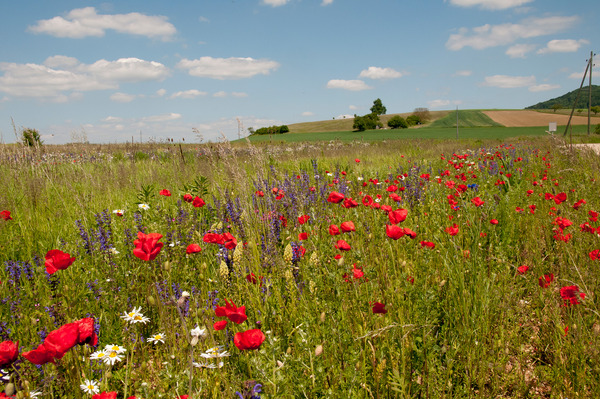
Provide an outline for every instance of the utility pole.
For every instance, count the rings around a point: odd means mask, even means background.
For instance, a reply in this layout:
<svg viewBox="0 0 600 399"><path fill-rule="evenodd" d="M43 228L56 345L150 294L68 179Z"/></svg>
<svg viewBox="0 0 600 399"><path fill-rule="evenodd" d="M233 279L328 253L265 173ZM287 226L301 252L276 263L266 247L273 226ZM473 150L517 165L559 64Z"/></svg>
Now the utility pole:
<svg viewBox="0 0 600 399"><path fill-rule="evenodd" d="M458 111L458 107L457 105L456 112L456 137L458 140L459 136L459 122Z"/></svg>
<svg viewBox="0 0 600 399"><path fill-rule="evenodd" d="M588 125L587 134L590 135L591 115L591 109L592 105L591 101L592 97L592 70L594 65L593 62L593 58L594 54L592 50L590 54L589 64L589 68L590 72L589 77L589 89L588 110Z"/></svg>

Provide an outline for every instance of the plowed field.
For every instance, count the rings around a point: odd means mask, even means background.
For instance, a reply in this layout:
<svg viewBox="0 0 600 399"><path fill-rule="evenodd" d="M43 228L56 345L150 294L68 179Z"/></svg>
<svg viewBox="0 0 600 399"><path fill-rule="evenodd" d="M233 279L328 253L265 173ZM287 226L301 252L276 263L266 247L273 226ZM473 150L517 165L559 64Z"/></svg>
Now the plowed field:
<svg viewBox="0 0 600 399"><path fill-rule="evenodd" d="M545 113L527 110L520 110L514 111L508 110L502 111L482 111L489 117L496 122L508 127L522 127L547 126L551 122L555 122L560 126L564 126L568 123L569 115ZM586 116L573 116L571 123L573 125L587 125L588 120ZM592 117L590 122L594 125L600 123L600 117Z"/></svg>

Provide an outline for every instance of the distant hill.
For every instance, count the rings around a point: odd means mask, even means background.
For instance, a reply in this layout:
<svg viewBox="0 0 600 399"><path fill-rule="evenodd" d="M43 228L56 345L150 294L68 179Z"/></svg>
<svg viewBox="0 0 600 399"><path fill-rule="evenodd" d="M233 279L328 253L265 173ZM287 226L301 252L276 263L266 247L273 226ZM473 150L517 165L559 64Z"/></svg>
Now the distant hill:
<svg viewBox="0 0 600 399"><path fill-rule="evenodd" d="M504 125L496 122L479 110L460 110L458 113L458 121L459 127L500 127ZM456 127L457 120L456 113L452 112L447 115L446 116L436 120L429 126L437 128L443 127L447 128L452 127Z"/></svg>
<svg viewBox="0 0 600 399"><path fill-rule="evenodd" d="M526 109L552 109L554 104L560 104L562 108L572 109L577 95L578 90L574 90L559 97L542 102L525 108ZM577 104L575 108L587 109L589 96L588 91L588 86L583 87ZM592 106L600 105L600 86L596 85L592 85L592 98L591 100Z"/></svg>

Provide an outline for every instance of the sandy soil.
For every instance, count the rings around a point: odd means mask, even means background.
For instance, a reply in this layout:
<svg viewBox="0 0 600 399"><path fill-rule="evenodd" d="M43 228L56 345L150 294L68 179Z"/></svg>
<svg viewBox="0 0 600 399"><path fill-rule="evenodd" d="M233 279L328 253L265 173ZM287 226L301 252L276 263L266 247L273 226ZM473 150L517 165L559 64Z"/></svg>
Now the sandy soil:
<svg viewBox="0 0 600 399"><path fill-rule="evenodd" d="M560 126L567 126L569 115L543 113L527 110L519 110L517 111L482 111L489 117L496 122L508 127L548 126L549 122L556 122ZM588 120L586 116L573 116L571 123L573 125L587 125ZM594 125L600 123L600 117L592 117L590 122Z"/></svg>

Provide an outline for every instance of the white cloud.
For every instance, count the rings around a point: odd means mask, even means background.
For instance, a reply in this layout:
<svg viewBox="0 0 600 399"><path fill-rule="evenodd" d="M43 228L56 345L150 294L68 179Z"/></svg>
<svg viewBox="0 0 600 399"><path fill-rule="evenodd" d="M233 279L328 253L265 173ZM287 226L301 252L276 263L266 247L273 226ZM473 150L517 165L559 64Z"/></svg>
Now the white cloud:
<svg viewBox="0 0 600 399"><path fill-rule="evenodd" d="M224 91L218 91L213 94L213 97L220 98L222 98L227 97L227 93Z"/></svg>
<svg viewBox="0 0 600 399"><path fill-rule="evenodd" d="M232 92L231 95L232 97L239 98L243 98L248 97L248 94L244 92Z"/></svg>
<svg viewBox="0 0 600 399"><path fill-rule="evenodd" d="M471 30L467 28L460 28L458 34L451 34L445 46L449 49L456 51L466 47L471 47L477 50L504 45L508 45L520 39L537 37L552 34L563 31L573 26L580 19L576 16L567 17L557 16L555 17L529 18L524 20L517 24L509 23L498 25L491 25L487 24L482 26L476 27Z"/></svg>
<svg viewBox="0 0 600 399"><path fill-rule="evenodd" d="M35 33L43 33L58 37L69 38L101 37L105 35L106 30L113 30L118 32L155 38L157 37L166 40L171 39L176 32L175 28L171 23L167 22L167 18L163 16L149 16L138 13L107 15L97 14L95 7L84 7L86 8L74 9L68 13L65 17L57 16L53 18L39 21L34 25L29 27L28 30Z"/></svg>
<svg viewBox="0 0 600 399"><path fill-rule="evenodd" d="M156 95L160 97L164 96L166 93L167 92L166 89L162 88L164 89L160 89L156 91Z"/></svg>
<svg viewBox="0 0 600 399"><path fill-rule="evenodd" d="M532 92L536 92L547 91L557 89L561 87L560 85L552 84L539 84L541 85L536 85L530 86L528 90Z"/></svg>
<svg viewBox="0 0 600 399"><path fill-rule="evenodd" d="M166 114L156 115L152 116L144 117L140 119L142 122L147 122L152 123L169 121L176 120L182 118L182 115L177 113L168 113Z"/></svg>
<svg viewBox="0 0 600 399"><path fill-rule="evenodd" d="M264 5L268 5L274 7L276 7L284 5L288 3L290 1L288 0L262 0L262 4Z"/></svg>
<svg viewBox="0 0 600 399"><path fill-rule="evenodd" d="M321 5L324 6L326 6L332 4L334 0L322 0L322 1Z"/></svg>
<svg viewBox="0 0 600 399"><path fill-rule="evenodd" d="M455 72L453 76L460 77L467 77L472 75L472 71L470 70L459 70Z"/></svg>
<svg viewBox="0 0 600 399"><path fill-rule="evenodd" d="M204 22L207 23L211 21L207 18L203 16L201 16L197 19L201 22Z"/></svg>
<svg viewBox="0 0 600 399"><path fill-rule="evenodd" d="M508 48L506 52L504 53L507 55L511 58L525 58L526 54L532 51L536 48L536 45L528 44L517 44Z"/></svg>
<svg viewBox="0 0 600 399"><path fill-rule="evenodd" d="M433 108L432 109L445 107L451 104L451 101L449 100L444 100L438 99L436 100L428 101L429 108Z"/></svg>
<svg viewBox="0 0 600 399"><path fill-rule="evenodd" d="M570 79L583 79L584 75L584 71L580 72L576 72L572 73L568 76ZM596 65L593 69L593 74L596 76L597 73L600 73L600 64L594 64ZM587 76L586 74L586 80L588 76L589 78L589 71ZM587 65L586 63L586 67L587 69Z"/></svg>
<svg viewBox="0 0 600 399"><path fill-rule="evenodd" d="M46 59L43 65L35 64L0 63L0 71L4 72L0 79L0 91L17 97L29 97L42 98L52 101L64 102L73 99L74 94L89 91L118 89L121 82L137 82L153 80L161 80L169 75L169 70L162 64L152 61L146 61L135 58L125 58L114 61L100 60L92 64L82 64L76 58L61 56L54 56Z"/></svg>
<svg viewBox="0 0 600 399"><path fill-rule="evenodd" d="M589 44L589 41L584 39L578 40L568 39L566 40L552 40L548 42L545 48L538 50L537 54L543 54L559 52L561 53L570 52L576 52L581 46L585 44Z"/></svg>
<svg viewBox="0 0 600 399"><path fill-rule="evenodd" d="M359 77L363 78L378 79L386 79L399 78L404 75L402 73L395 70L391 68L383 68L371 66L368 69L361 71Z"/></svg>
<svg viewBox="0 0 600 399"><path fill-rule="evenodd" d="M349 109L351 110L355 110L359 109L359 107L354 105L349 105Z"/></svg>
<svg viewBox="0 0 600 399"><path fill-rule="evenodd" d="M280 64L274 61L266 59L240 58L215 58L207 56L199 59L192 60L184 59L177 64L177 68L186 69L191 76L204 77L223 80L228 79L236 79L249 78L259 74L268 75L272 70L276 70Z"/></svg>
<svg viewBox="0 0 600 399"><path fill-rule="evenodd" d="M129 94L118 92L113 94L110 97L111 100L116 102L127 103L133 101L136 97L136 95Z"/></svg>
<svg viewBox="0 0 600 399"><path fill-rule="evenodd" d="M534 0L450 0L450 3L456 6L467 7L479 6L480 8L492 10L501 10L520 6L531 2Z"/></svg>
<svg viewBox="0 0 600 399"><path fill-rule="evenodd" d="M207 92L201 91L194 89L189 89L191 90L180 91L172 94L169 98L172 99L176 98L189 99L193 99L200 96L204 96L208 94Z"/></svg>
<svg viewBox="0 0 600 399"><path fill-rule="evenodd" d="M364 81L360 80L347 80L333 79L328 82L326 87L332 89L341 89L353 91L359 91L371 89L372 87L366 85Z"/></svg>
<svg viewBox="0 0 600 399"><path fill-rule="evenodd" d="M485 77L485 81L481 84L484 86L496 87L501 88L513 88L528 87L533 85L537 82L535 76L517 76L497 75Z"/></svg>
<svg viewBox="0 0 600 399"><path fill-rule="evenodd" d="M305 111L304 113L303 111L301 115L304 116L308 117L309 116L313 116L314 114L313 112L309 111Z"/></svg>

